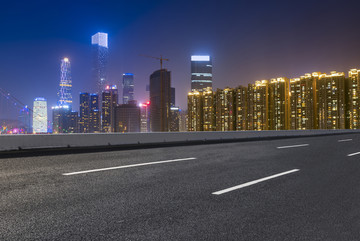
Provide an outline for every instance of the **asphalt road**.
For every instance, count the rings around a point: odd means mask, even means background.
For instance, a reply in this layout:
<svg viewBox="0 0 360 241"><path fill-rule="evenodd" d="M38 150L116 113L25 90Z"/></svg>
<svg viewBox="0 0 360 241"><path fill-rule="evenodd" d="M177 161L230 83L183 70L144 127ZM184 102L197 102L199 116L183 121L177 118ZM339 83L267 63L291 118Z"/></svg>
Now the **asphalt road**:
<svg viewBox="0 0 360 241"><path fill-rule="evenodd" d="M174 147L82 154L0 159L0 240L347 240L360 240L360 152L360 134L221 144Z"/></svg>

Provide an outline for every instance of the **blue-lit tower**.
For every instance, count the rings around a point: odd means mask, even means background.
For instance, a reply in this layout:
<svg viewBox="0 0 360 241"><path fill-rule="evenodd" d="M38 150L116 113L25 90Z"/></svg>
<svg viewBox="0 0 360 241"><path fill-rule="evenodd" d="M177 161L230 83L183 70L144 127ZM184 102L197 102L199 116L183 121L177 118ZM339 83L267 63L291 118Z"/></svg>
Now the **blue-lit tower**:
<svg viewBox="0 0 360 241"><path fill-rule="evenodd" d="M123 104L128 104L130 100L131 101L134 100L134 75L131 73L127 73L123 74L123 81L122 86L123 84Z"/></svg>
<svg viewBox="0 0 360 241"><path fill-rule="evenodd" d="M58 94L59 99L58 100L58 106L68 106L71 111L72 105L72 92L71 94L72 88L71 69L71 65L69 59L65 58L61 60L60 73L60 88Z"/></svg>
<svg viewBox="0 0 360 241"><path fill-rule="evenodd" d="M92 44L92 76L93 80L92 87L94 92L100 95L104 89L106 85L108 85L107 78L107 74L108 52L108 34L106 33L98 32L92 36L91 42Z"/></svg>

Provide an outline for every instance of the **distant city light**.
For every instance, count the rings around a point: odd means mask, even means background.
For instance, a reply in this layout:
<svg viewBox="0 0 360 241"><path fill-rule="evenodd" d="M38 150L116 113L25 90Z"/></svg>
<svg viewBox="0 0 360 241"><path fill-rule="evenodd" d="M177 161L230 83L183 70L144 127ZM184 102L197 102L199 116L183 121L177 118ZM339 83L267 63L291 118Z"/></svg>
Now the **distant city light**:
<svg viewBox="0 0 360 241"><path fill-rule="evenodd" d="M210 61L210 56L206 55L195 55L191 56L191 61Z"/></svg>

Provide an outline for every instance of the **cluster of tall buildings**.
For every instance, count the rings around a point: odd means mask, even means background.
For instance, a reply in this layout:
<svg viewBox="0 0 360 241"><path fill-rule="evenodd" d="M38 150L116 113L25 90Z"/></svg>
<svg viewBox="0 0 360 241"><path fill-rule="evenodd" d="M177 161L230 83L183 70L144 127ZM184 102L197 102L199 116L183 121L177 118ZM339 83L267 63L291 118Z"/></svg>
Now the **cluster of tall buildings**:
<svg viewBox="0 0 360 241"><path fill-rule="evenodd" d="M229 88L213 90L210 86L193 89L188 95L188 131L229 131L252 130L295 130L318 129L360 129L360 70L352 69L347 76L342 72L334 71L328 74L318 72L291 79L284 77L258 81L247 86L240 86L236 88Z"/></svg>
<svg viewBox="0 0 360 241"><path fill-rule="evenodd" d="M57 105L52 107L52 133L56 134L63 133L85 133L136 132L179 131L180 125L185 120L180 121L181 109L175 105L175 88L171 87L171 72L165 69L156 70L150 77L149 94L149 100L144 103L138 103L134 98L134 74L130 73L124 73L122 77L122 88L123 92L122 103L120 103L117 85L111 85L107 78L108 48L108 35L105 33L97 33L91 37L92 49L92 82L88 85L89 92L83 92L79 94L80 102L79 111L73 111L72 81L71 74L71 64L69 58L62 58L60 65L60 79ZM34 102L33 117L33 133L48 133L47 106L47 101L43 98L36 98Z"/></svg>
<svg viewBox="0 0 360 241"><path fill-rule="evenodd" d="M88 88L92 91L79 93L80 102L79 111L73 111L71 68L70 60L66 58L62 59L60 65L60 80L57 105L52 108L53 121L52 126L52 133L149 132L188 131L229 131L252 130L295 130L318 129L360 129L360 70L352 69L347 76L342 72L332 72L328 74L318 72L291 79L281 77L268 80L262 80L246 86L213 90L212 59L207 55L191 55L191 90L188 94L188 108L187 112L182 111L175 103L175 89L171 84L171 71L162 68L153 72L149 78L149 100L144 103L138 103L134 98L134 75L130 73L124 73L121 80L122 92L122 103L120 103L117 85L111 84L107 78L108 46L108 37L106 33L97 33L91 37L93 55L92 74L92 81ZM33 117L33 133L48 133L47 104L45 98L36 98L34 102ZM24 119L27 115L24 108L23 118L25 124L29 121Z"/></svg>

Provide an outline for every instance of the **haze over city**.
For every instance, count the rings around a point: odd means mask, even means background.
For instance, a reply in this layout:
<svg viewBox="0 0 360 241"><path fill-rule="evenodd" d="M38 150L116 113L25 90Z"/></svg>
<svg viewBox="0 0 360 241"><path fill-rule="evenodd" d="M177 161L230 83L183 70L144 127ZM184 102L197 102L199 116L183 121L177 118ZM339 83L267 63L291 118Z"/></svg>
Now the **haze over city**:
<svg viewBox="0 0 360 241"><path fill-rule="evenodd" d="M79 2L64 1L54 6L51 2L41 1L31 2L4 3L5 12L0 16L2 31L0 42L1 55L0 64L1 86L25 103L31 105L34 98L39 96L46 97L50 106L56 105L59 80L59 63L62 58L67 57L71 60L72 70L74 109L78 110L79 102L78 93L87 90L91 75L91 46L90 37L97 32L101 31L109 33L109 66L108 71L109 81L120 86L122 74L128 72L135 73L135 99L145 102L148 98L145 89L151 73L160 67L158 61L142 57L141 54L155 56L162 55L171 60L164 65L172 73L172 84L176 89L176 102L182 108L187 108L186 97L190 87L190 55L195 54L207 54L213 57L213 88L223 88L227 86L235 87L241 84L246 85L257 80L286 76L290 78L316 71L327 72L334 70L343 71L360 66L360 50L358 41L360 33L353 28L359 23L357 15L358 3L354 1L303 1L299 2L285 1L270 2L266 1L249 2L245 1L230 1L222 3L215 1L135 1L128 2L96 1Z"/></svg>

